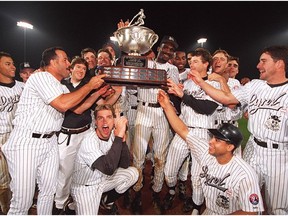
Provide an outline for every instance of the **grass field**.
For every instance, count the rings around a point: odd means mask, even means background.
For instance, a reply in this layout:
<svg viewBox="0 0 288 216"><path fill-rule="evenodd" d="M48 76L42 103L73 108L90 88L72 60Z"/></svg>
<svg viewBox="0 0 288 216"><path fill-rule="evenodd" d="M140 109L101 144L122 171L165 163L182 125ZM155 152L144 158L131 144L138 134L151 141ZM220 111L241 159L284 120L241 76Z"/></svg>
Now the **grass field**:
<svg viewBox="0 0 288 216"><path fill-rule="evenodd" d="M244 138L242 142L242 149L244 149L244 147L245 147L250 135L250 134L247 128L247 124L248 120L244 118L242 118L238 120L239 127L244 137Z"/></svg>

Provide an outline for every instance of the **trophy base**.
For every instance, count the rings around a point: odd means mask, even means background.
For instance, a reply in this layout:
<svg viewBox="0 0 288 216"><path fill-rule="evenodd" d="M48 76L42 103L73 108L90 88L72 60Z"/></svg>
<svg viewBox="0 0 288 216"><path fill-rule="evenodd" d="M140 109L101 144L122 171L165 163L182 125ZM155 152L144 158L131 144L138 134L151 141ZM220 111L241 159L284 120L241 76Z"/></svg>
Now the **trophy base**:
<svg viewBox="0 0 288 216"><path fill-rule="evenodd" d="M165 88L167 85L167 74L165 70L155 69L146 68L124 67L118 67L115 66L111 67L104 67L102 71L103 74L107 74L109 76L104 78L105 82L106 82L112 85L138 86L146 87Z"/></svg>

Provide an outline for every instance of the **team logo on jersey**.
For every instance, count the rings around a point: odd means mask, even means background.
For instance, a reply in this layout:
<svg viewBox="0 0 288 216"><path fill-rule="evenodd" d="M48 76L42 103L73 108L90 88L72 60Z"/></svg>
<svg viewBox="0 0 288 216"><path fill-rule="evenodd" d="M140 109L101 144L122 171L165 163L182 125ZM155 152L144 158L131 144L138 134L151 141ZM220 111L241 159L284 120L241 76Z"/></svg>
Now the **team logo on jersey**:
<svg viewBox="0 0 288 216"><path fill-rule="evenodd" d="M226 181L225 183L226 179L230 176L230 172L222 176L224 177L220 177L212 176L212 175L208 173L208 166L204 166L203 165L202 170L204 172L200 173L200 178L205 178L204 184L209 186L214 187L224 192L228 190L228 189L229 188L225 187Z"/></svg>
<svg viewBox="0 0 288 216"><path fill-rule="evenodd" d="M4 111L8 112L12 112L14 109L14 108L20 100L20 95L16 95L9 97L1 96L0 99L0 112L4 112Z"/></svg>
<svg viewBox="0 0 288 216"><path fill-rule="evenodd" d="M275 115L271 115L265 123L265 126L269 129L273 131L278 131L280 128L280 121L281 123L280 117Z"/></svg>
<svg viewBox="0 0 288 216"><path fill-rule="evenodd" d="M259 203L259 196L256 194L252 194L249 196L249 200L251 204L256 205Z"/></svg>
<svg viewBox="0 0 288 216"><path fill-rule="evenodd" d="M254 114L259 110L273 110L278 111L282 109L283 107L282 103L281 105L281 99L286 95L285 91L284 93L282 93L278 96L274 98L269 99L263 98L258 98L258 96L256 94L251 96L250 100L249 109L249 114L253 115Z"/></svg>
<svg viewBox="0 0 288 216"><path fill-rule="evenodd" d="M225 209L228 209L229 207L229 198L228 198L223 195L218 194L216 201L216 205Z"/></svg>

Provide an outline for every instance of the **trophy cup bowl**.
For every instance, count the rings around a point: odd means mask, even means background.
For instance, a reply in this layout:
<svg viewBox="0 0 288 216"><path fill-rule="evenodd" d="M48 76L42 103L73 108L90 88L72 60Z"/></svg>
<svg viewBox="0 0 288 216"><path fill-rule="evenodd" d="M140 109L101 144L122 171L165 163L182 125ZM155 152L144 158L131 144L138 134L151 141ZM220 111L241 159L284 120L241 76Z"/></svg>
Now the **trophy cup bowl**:
<svg viewBox="0 0 288 216"><path fill-rule="evenodd" d="M132 55L139 56L148 52L158 40L158 35L152 30L146 27L140 26L130 26L122 28L121 28L114 32L114 36L116 37L118 43L121 50L129 55Z"/></svg>

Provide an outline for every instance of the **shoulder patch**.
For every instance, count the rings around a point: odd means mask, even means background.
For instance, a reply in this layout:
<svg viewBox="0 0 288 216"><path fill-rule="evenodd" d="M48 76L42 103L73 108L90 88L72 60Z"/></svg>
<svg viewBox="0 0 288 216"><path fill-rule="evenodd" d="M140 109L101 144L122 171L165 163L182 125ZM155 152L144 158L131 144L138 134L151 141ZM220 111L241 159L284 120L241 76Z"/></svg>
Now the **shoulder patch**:
<svg viewBox="0 0 288 216"><path fill-rule="evenodd" d="M249 196L249 200L251 204L256 205L259 203L259 196L256 194L252 194Z"/></svg>

